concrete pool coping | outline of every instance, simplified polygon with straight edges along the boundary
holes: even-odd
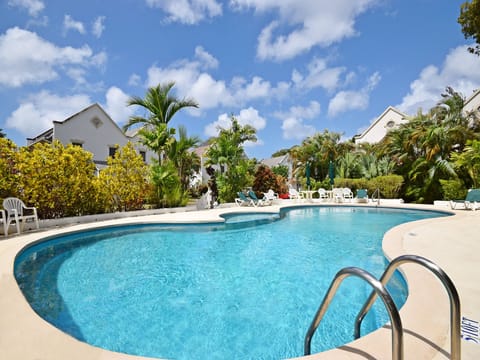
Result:
[[[292,201],[282,201],[281,205],[275,205],[258,208],[235,207],[131,217],[45,230],[10,237],[0,242],[0,358],[15,360],[99,359],[124,360],[143,359],[147,358],[111,352],[85,344],[60,331],[36,315],[24,298],[13,276],[13,266],[16,254],[27,245],[49,236],[88,229],[93,227],[155,222],[174,223],[204,222],[219,221],[221,214],[235,212],[278,212],[282,207],[311,205]],[[391,259],[404,254],[412,254],[426,257],[441,267],[454,282],[461,299],[462,315],[475,321],[480,320],[480,286],[478,282],[480,270],[480,212],[460,210],[452,212],[455,216],[422,220],[400,225],[388,231],[384,236],[383,247],[386,256]],[[432,274],[415,264],[405,264],[401,269],[409,285],[409,296],[400,313],[405,330],[404,337],[404,359],[448,359],[450,351],[449,324],[449,307],[448,298],[442,285]],[[303,358],[308,359],[391,359],[391,331],[387,328],[382,328],[345,346]],[[462,359],[480,359],[480,344],[461,340]],[[443,207],[396,204],[392,207],[428,210],[449,210]],[[361,204],[352,204],[356,206],[372,206]],[[318,294],[320,302],[324,294]],[[353,206],[351,204],[336,206]]]

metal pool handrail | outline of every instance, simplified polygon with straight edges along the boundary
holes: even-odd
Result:
[[[383,286],[387,286],[386,285],[396,269],[401,265],[407,263],[415,263],[423,266],[435,274],[443,284],[448,294],[450,302],[451,342],[451,360],[461,360],[461,346],[460,341],[461,337],[460,302],[458,293],[452,281],[444,271],[439,266],[427,259],[420,256],[412,255],[403,255],[392,260],[384,272],[380,279]],[[360,336],[360,332],[361,322],[375,302],[377,295],[373,290],[366,302],[356,317],[355,324],[354,336],[357,340]]]
[[[393,300],[383,284],[372,275],[366,271],[362,269],[354,267],[348,267],[339,271],[335,276],[306,334],[304,342],[304,355],[310,355],[311,351],[311,340],[335,294],[342,281],[347,277],[354,276],[361,278],[371,285],[374,289],[373,293],[378,294],[383,301],[389,315],[392,328],[392,360],[403,360],[403,330],[400,317],[397,309]]]

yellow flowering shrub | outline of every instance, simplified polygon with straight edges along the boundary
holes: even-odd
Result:
[[[128,143],[125,146],[117,150],[114,157],[109,157],[107,161],[108,166],[101,170],[98,179],[97,188],[99,192],[104,194],[106,201],[105,205],[107,211],[125,211],[141,209],[150,191],[150,186],[148,182],[148,166],[144,163],[142,158],[136,151],[132,143]]]
[[[93,180],[95,176],[95,166],[92,160],[92,154],[79,147],[70,144],[65,147],[57,140],[51,144],[45,143],[38,143],[31,147],[24,147],[19,150],[17,167],[18,171],[18,196],[26,203],[36,207],[40,217],[45,218],[53,218],[91,214],[98,210],[95,197],[95,189]]]

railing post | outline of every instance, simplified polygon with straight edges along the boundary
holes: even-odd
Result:
[[[311,340],[335,294],[342,281],[349,276],[356,276],[364,280],[374,288],[373,292],[379,296],[383,301],[389,315],[392,328],[392,360],[403,360],[403,330],[400,317],[397,309],[393,300],[383,284],[372,275],[365,270],[353,267],[349,267],[341,270],[336,274],[306,334],[304,342],[304,355],[310,355],[311,351]]]
[[[380,279],[380,281],[385,287],[396,269],[404,263],[415,263],[421,265],[434,273],[444,286],[448,294],[450,302],[451,342],[451,360],[461,360],[461,345],[460,341],[461,337],[460,301],[458,293],[452,281],[444,271],[439,266],[427,259],[420,256],[412,255],[404,255],[396,258],[390,262]],[[377,298],[377,295],[373,290],[369,297],[357,316],[355,322],[354,336],[357,340],[360,336],[361,322],[366,315]]]

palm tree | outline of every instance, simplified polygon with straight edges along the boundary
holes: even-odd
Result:
[[[5,138],[6,136],[6,134],[2,131],[4,130],[0,128],[0,138]]]
[[[189,180],[194,171],[198,171],[200,167],[200,159],[197,154],[190,150],[200,144],[200,138],[196,136],[188,137],[186,128],[183,126],[179,126],[179,138],[171,143],[167,148],[168,157],[175,165],[178,171],[178,174],[181,181],[183,190],[186,190],[189,184]]]
[[[209,159],[207,165],[218,165],[220,168],[217,178],[219,194],[220,199],[227,202],[233,201],[238,191],[244,188],[253,182],[253,162],[247,159],[244,151],[243,144],[247,141],[257,141],[255,128],[249,125],[240,125],[233,115],[231,118],[231,127],[228,129],[220,129],[219,136],[213,140],[206,154]]]
[[[148,117],[132,116],[123,127],[124,132],[135,125],[143,124],[143,130],[139,133],[145,139],[145,144],[158,154],[160,163],[162,159],[162,154],[169,141],[173,136],[176,130],[168,128],[168,124],[176,113],[180,110],[187,107],[193,107],[198,108],[198,104],[192,99],[186,99],[180,100],[169,93],[175,84],[173,81],[163,85],[161,84],[149,88],[144,99],[133,95],[127,102],[128,106],[136,105],[145,109],[148,113]]]

